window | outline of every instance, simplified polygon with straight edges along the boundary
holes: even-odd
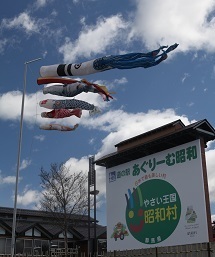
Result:
[[[34,255],[41,255],[41,240],[34,240]]]
[[[35,239],[34,242],[34,255],[47,255],[49,251],[49,241],[47,240],[41,240]]]
[[[41,237],[41,232],[39,231],[35,228],[34,229],[34,234],[33,235],[37,237]]]
[[[65,246],[64,241],[53,240],[52,242],[51,240],[51,248],[55,249],[56,248],[64,248]]]
[[[33,230],[31,229],[25,232],[25,236],[32,236],[33,234]]]
[[[32,254],[32,240],[30,239],[31,240],[25,239],[24,242],[24,254]]]
[[[67,238],[73,238],[73,234],[69,232],[67,232]],[[64,238],[64,232],[60,233],[58,237],[60,238]]]
[[[6,238],[6,254],[11,254],[11,240],[12,242],[11,238]]]
[[[4,235],[5,233],[5,228],[4,230],[1,226],[0,229],[0,234]]]
[[[105,239],[98,239],[97,242],[97,248],[98,254],[99,254],[103,255],[105,251],[106,253],[107,251],[107,240]]]
[[[43,255],[47,255],[47,254],[49,250],[49,241],[47,240],[43,240],[42,243],[42,253]]]
[[[30,240],[26,239],[25,242],[25,247],[28,247],[26,248],[31,247],[32,247],[32,240]]]
[[[65,245],[64,241],[58,241],[58,247],[60,248],[64,248],[65,246]]]
[[[24,239],[16,239],[16,245],[15,250],[16,254],[23,254],[24,246]]]
[[[41,232],[35,228],[31,229],[25,232],[25,236],[30,236],[41,237]]]
[[[5,254],[5,247],[6,239],[4,238],[0,238],[0,254]]]

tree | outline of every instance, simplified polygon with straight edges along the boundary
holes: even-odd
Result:
[[[64,234],[65,249],[66,255],[68,252],[68,239],[67,234],[69,226],[72,223],[73,226],[81,217],[87,213],[88,203],[88,197],[86,185],[87,181],[87,176],[81,172],[75,173],[71,173],[70,168],[65,166],[65,164],[60,164],[52,163],[49,171],[45,171],[42,167],[39,175],[41,179],[42,195],[40,202],[40,206],[41,210],[47,211],[51,213],[62,229]]]

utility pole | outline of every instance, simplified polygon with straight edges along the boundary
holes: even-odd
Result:
[[[97,251],[97,243],[96,224],[96,194],[97,196],[99,192],[100,191],[96,190],[96,176],[95,165],[94,161],[95,157],[93,156],[92,155],[89,159],[89,163],[88,182],[88,257],[90,256],[91,242],[91,236],[90,229],[91,231],[90,213],[90,205],[91,201],[90,200],[90,196],[93,195],[94,197],[93,205],[94,205],[94,236],[93,243],[94,241],[93,248],[93,255],[96,257]]]

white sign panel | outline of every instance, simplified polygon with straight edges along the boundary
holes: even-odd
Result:
[[[205,198],[203,179],[202,163],[200,147],[200,141],[196,140],[170,149],[107,169],[107,176],[106,180],[107,192],[107,237],[108,251],[118,250],[146,248],[164,246],[179,245],[205,242],[209,241],[207,225]]]

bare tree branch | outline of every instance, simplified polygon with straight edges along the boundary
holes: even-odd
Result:
[[[81,217],[87,213],[88,204],[87,181],[87,176],[82,173],[84,172],[71,173],[70,169],[63,164],[52,163],[50,166],[50,171],[46,171],[42,167],[39,175],[41,179],[42,197],[40,201],[41,210],[47,211],[51,213],[56,221],[64,232],[65,240],[65,246],[66,252],[68,249],[68,240],[67,235],[68,229],[72,223],[73,227],[76,222],[80,221]]]

